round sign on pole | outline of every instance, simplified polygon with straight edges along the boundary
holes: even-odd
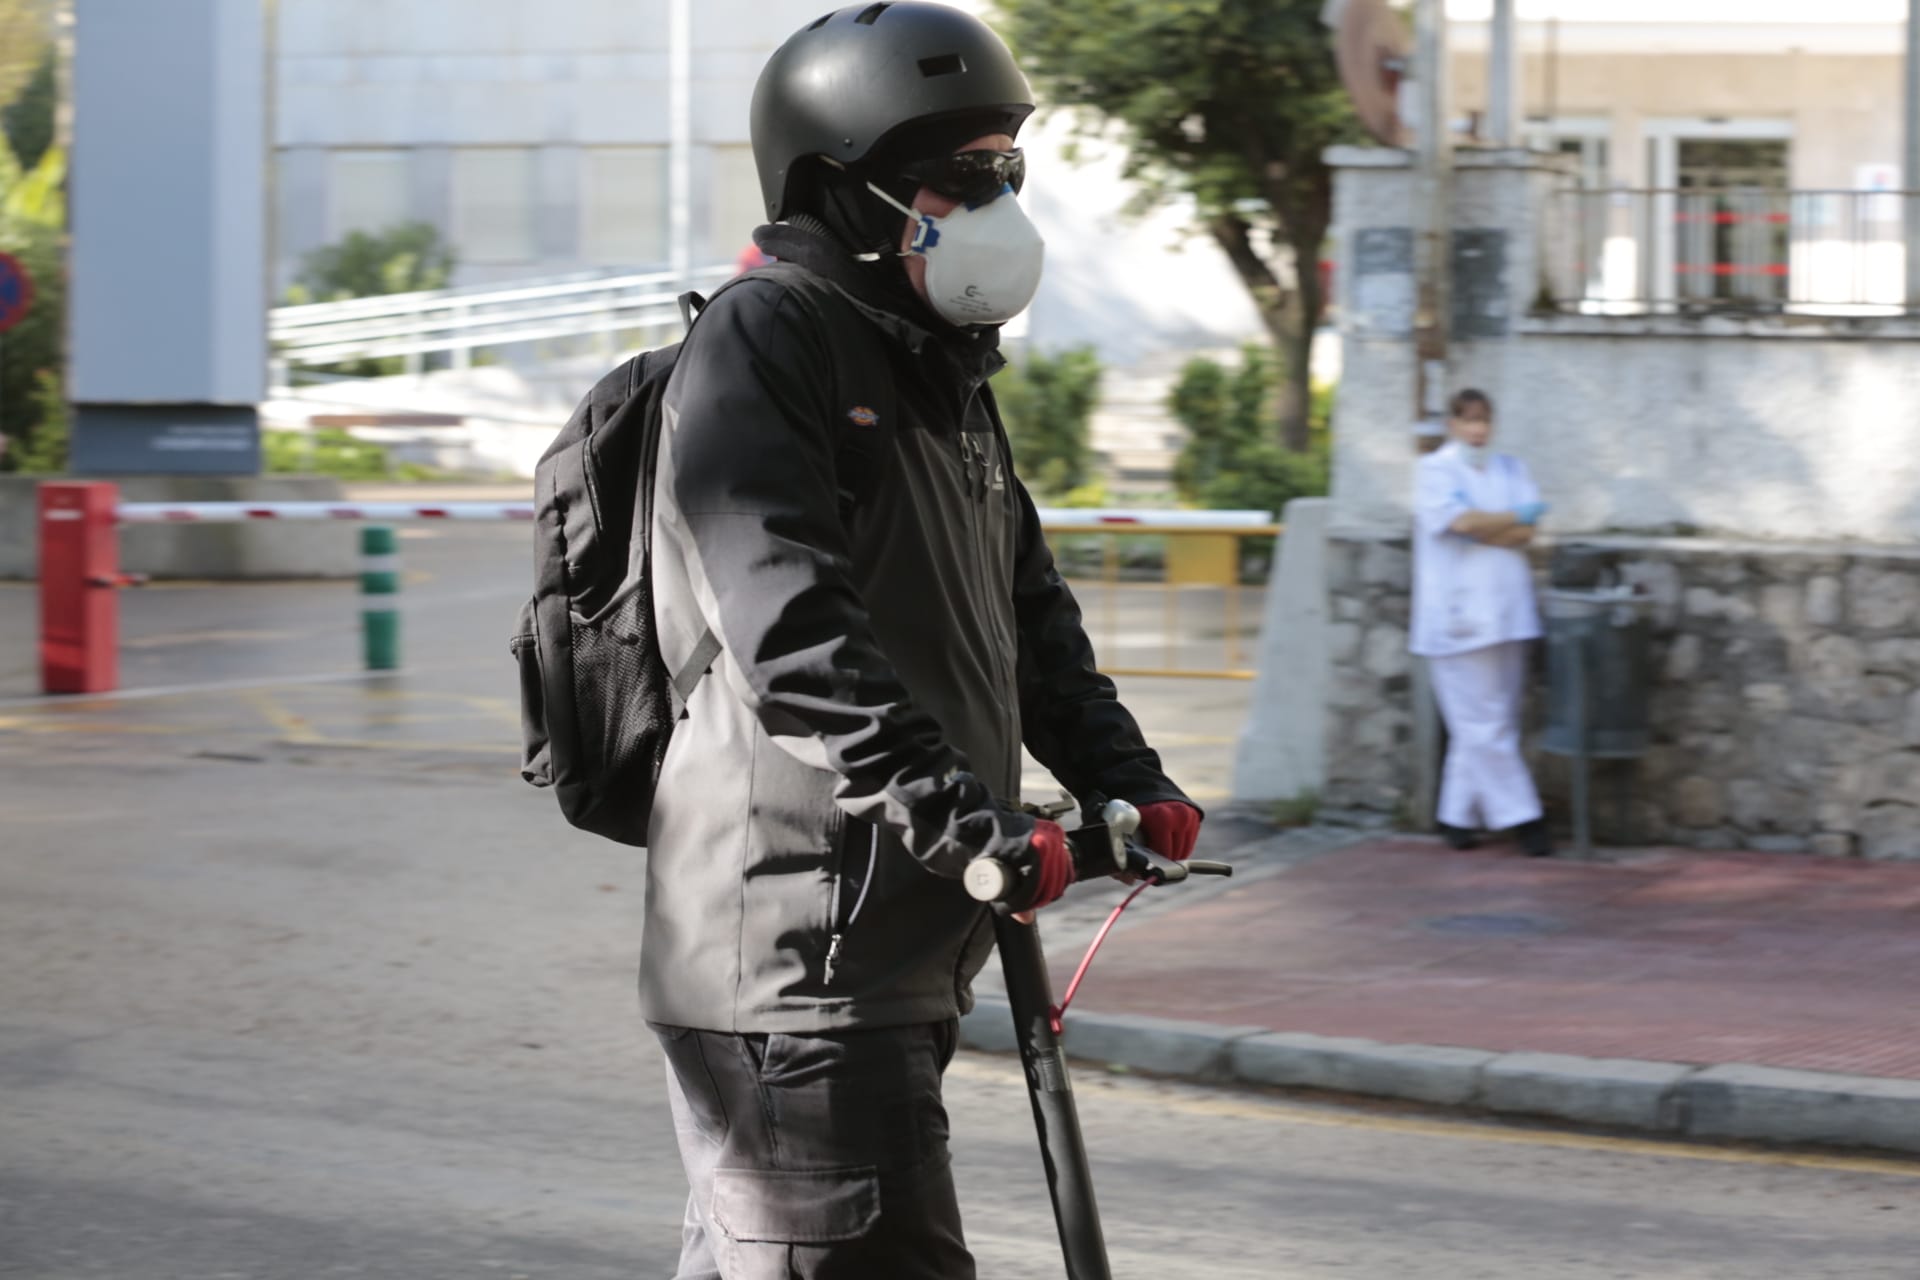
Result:
[[[1384,0],[1345,0],[1332,19],[1336,27],[1335,49],[1338,68],[1360,121],[1375,138],[1389,146],[1406,146],[1410,139],[1398,103],[1400,85],[1408,70],[1410,46],[1404,21]]]
[[[22,263],[12,255],[0,252],[0,334],[10,330],[23,320],[31,307],[34,295],[31,279]]]

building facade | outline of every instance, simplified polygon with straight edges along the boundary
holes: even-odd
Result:
[[[279,0],[275,64],[275,282],[283,290],[308,252],[355,232],[420,220],[439,227],[457,255],[456,284],[481,284],[585,271],[663,268],[669,257],[669,11],[659,0]],[[1052,348],[1093,343],[1110,365],[1129,366],[1165,350],[1230,347],[1263,331],[1237,277],[1210,239],[1188,235],[1189,212],[1177,204],[1140,218],[1122,212],[1132,194],[1116,150],[1084,142],[1066,159],[1070,127],[1042,110],[1023,135],[1032,174],[1024,201],[1049,242],[1048,273],[1041,295],[1015,334]],[[696,266],[734,261],[764,218],[750,146],[749,102],[760,68],[781,41],[820,14],[823,0],[696,0],[691,6],[691,259]],[[985,13],[984,0],[957,6]]]
[[[306,253],[350,234],[418,220],[439,227],[458,255],[460,284],[598,269],[648,269],[668,261],[668,5],[661,0],[280,0],[275,64],[276,280],[284,287]],[[757,71],[780,38],[813,14],[818,0],[701,0],[693,5],[692,222],[695,262],[731,260],[760,222],[760,195],[748,144],[747,105]]]

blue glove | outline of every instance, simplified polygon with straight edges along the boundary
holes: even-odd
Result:
[[[1514,515],[1519,524],[1530,526],[1536,524],[1539,520],[1549,509],[1548,505],[1543,502],[1536,501],[1524,504],[1515,510]]]

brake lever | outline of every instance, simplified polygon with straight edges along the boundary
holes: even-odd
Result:
[[[1126,873],[1155,886],[1184,882],[1191,875],[1231,876],[1234,870],[1230,864],[1207,860],[1174,861],[1131,840],[1126,843]]]

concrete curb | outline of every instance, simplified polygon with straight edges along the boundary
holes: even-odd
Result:
[[[1827,1144],[1920,1153],[1920,1081],[1844,1075],[1744,1065],[1700,1067],[1683,1064],[1521,1052],[1501,1053],[1442,1046],[1393,1044],[1153,1017],[1074,1011],[1065,1018],[1065,1040],[1070,1057],[1197,1081],[1311,1088],[1691,1137]],[[963,1048],[1002,1053],[1015,1049],[1011,1015],[1004,998],[983,994],[959,1028]]]

